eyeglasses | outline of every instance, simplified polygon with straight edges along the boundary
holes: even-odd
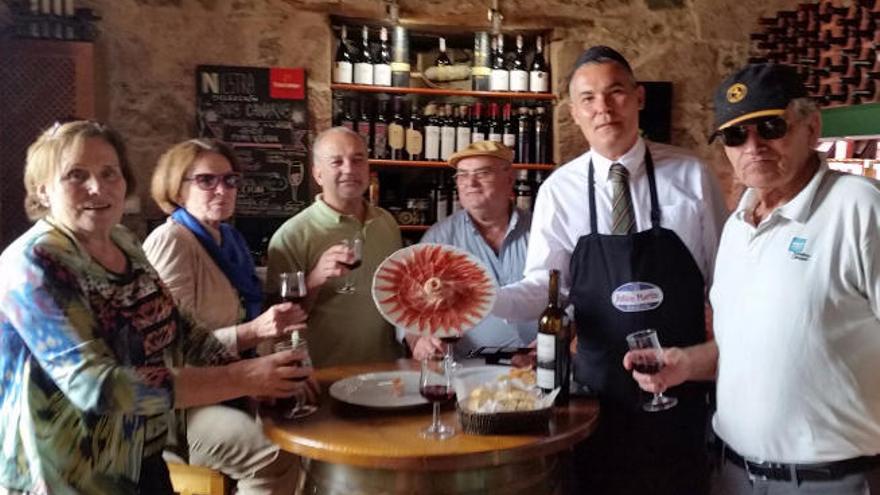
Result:
[[[453,174],[453,178],[458,182],[463,182],[472,177],[480,182],[485,182],[494,178],[494,175],[506,169],[486,168],[482,168],[471,171],[459,171]]]
[[[753,125],[759,137],[765,140],[774,140],[782,138],[787,133],[789,126],[786,120],[782,117],[772,117],[753,124],[749,124],[731,126],[717,131],[710,137],[710,142],[719,137],[724,146],[731,147],[737,147],[742,145],[748,140],[748,128]]]
[[[184,181],[194,181],[199,188],[206,191],[214,190],[221,181],[226,189],[236,189],[241,185],[242,177],[240,173],[232,172],[234,173],[222,174],[208,174],[210,173],[197,174],[191,177],[184,178]]]

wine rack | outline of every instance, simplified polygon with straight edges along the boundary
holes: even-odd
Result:
[[[880,101],[880,11],[880,0],[858,0],[845,7],[830,1],[799,4],[796,10],[778,11],[775,16],[759,19],[761,30],[750,35],[751,49],[750,63],[781,63],[795,66],[804,78],[809,92],[823,107],[863,104]]]

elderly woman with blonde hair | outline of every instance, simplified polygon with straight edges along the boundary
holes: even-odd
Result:
[[[192,139],[174,145],[161,156],[152,178],[151,191],[153,199],[170,218],[151,233],[143,244],[146,254],[169,289],[179,307],[201,325],[214,329],[215,336],[234,354],[253,348],[262,341],[272,341],[304,326],[306,314],[298,305],[287,303],[273,305],[263,312],[263,294],[248,247],[242,235],[226,221],[232,217],[241,180],[237,160],[232,150],[221,142],[205,139]],[[247,412],[225,406],[209,406],[186,411],[186,449],[178,449],[177,453],[188,458],[189,463],[216,469],[236,480],[238,493],[245,495],[289,493],[296,479],[297,457],[283,451],[265,437],[261,428]]]
[[[305,356],[294,351],[239,361],[209,332],[194,324],[179,311],[132,234],[119,225],[125,196],[134,189],[130,166],[120,137],[106,126],[93,122],[79,121],[56,126],[45,132],[29,147],[25,169],[26,207],[35,224],[0,254],[0,493],[171,494],[170,478],[162,457],[170,427],[171,410],[207,405],[248,395],[282,397],[293,395],[303,386],[291,380],[311,372],[297,365]]]

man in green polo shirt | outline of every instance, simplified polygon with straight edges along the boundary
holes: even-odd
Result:
[[[301,270],[307,273],[309,318],[306,334],[314,367],[322,367],[343,364],[386,361],[401,357],[402,349],[395,340],[393,327],[379,314],[371,296],[371,282],[378,265],[402,245],[399,227],[388,211],[370,205],[363,197],[370,182],[366,146],[358,134],[344,127],[334,127],[318,135],[313,146],[313,177],[323,192],[317,196],[313,204],[287,221],[275,232],[268,246],[267,290],[276,292],[278,273]],[[358,235],[364,240],[361,267],[350,272],[342,263],[354,262],[352,250],[341,243]],[[338,294],[337,289],[344,284],[347,274],[353,278],[355,289],[353,293]]]

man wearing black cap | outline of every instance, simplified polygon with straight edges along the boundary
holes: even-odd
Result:
[[[682,349],[672,348],[665,351],[666,368],[654,376],[633,374],[645,390],[661,389],[688,380],[717,378],[717,412],[712,422],[721,442],[721,468],[712,483],[716,494],[781,494],[814,493],[842,495],[880,494],[880,278],[880,184],[870,179],[831,171],[815,148],[821,131],[821,118],[793,67],[779,65],[749,65],[721,84],[715,97],[716,129],[712,137],[721,140],[738,180],[748,188],[724,228],[711,292],[716,342]]]
[[[561,292],[574,307],[578,341],[575,359],[575,379],[599,395],[602,409],[598,430],[574,452],[575,493],[696,495],[706,491],[708,480],[704,437],[708,413],[706,402],[707,387],[691,384],[668,391],[679,403],[669,410],[650,412],[643,409],[644,398],[622,364],[628,334],[650,328],[657,330],[661,344],[679,346],[705,342],[704,302],[724,213],[722,196],[710,171],[695,155],[671,146],[647,142],[639,136],[639,112],[645,96],[625,58],[610,47],[599,46],[588,49],[577,61],[569,85],[572,115],[592,149],[554,172],[538,191],[523,282],[502,288],[493,313],[509,319],[524,319],[539,314],[545,301],[549,268],[561,270]]]

